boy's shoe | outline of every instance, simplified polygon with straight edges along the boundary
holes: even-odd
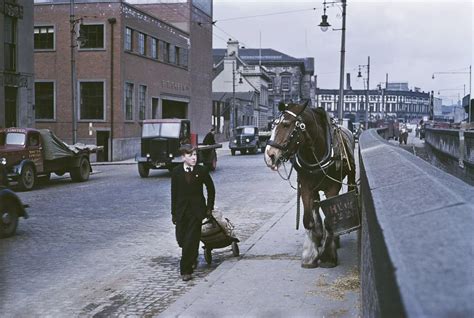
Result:
[[[190,274],[186,274],[182,275],[182,280],[184,281],[188,281],[192,279],[192,275]]]

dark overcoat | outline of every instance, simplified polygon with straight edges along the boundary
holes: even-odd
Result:
[[[208,210],[214,210],[215,192],[214,184],[210,176],[207,168],[200,165],[196,165],[191,173],[191,179],[189,183],[186,180],[184,168],[183,165],[179,165],[172,170],[171,187],[171,211],[173,218],[176,222],[180,222],[184,216],[191,217],[201,220],[205,218]],[[207,203],[203,193],[203,187],[205,184],[207,191]]]

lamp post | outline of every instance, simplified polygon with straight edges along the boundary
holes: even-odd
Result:
[[[81,43],[85,42],[85,38],[80,34],[76,39],[76,26],[78,23],[82,23],[82,17],[77,19],[75,18],[74,7],[74,0],[70,0],[70,37],[71,71],[71,89],[72,123],[72,144],[75,144],[77,141],[77,110],[76,77],[75,54],[75,47],[77,47],[77,42]]]
[[[230,128],[231,132],[230,133],[230,137],[232,138],[234,137],[235,125],[236,121],[235,114],[235,89],[236,85],[235,80],[235,72],[236,74],[235,65],[235,61],[233,61],[232,64],[232,100],[230,118]],[[238,83],[241,84],[243,83],[242,78],[240,78]]]
[[[370,56],[368,56],[368,64],[366,65],[359,65],[359,70],[358,75],[357,77],[361,78],[362,76],[361,72],[361,68],[366,68],[367,74],[367,81],[366,94],[365,113],[365,121],[366,129],[368,129],[369,108],[369,89],[370,69]]]
[[[346,12],[347,0],[342,0],[335,2],[328,2],[331,3],[341,3],[342,7],[342,29],[333,29],[342,31],[341,36],[341,43],[340,66],[340,72],[339,93],[338,114],[339,124],[343,124],[343,116],[344,94],[344,78],[345,56],[345,42],[346,20]],[[326,31],[330,25],[327,20],[326,9],[326,0],[323,3],[323,8],[324,12],[323,13],[321,22],[319,25],[324,33]]]
[[[471,123],[472,119],[471,103],[470,101],[472,98],[472,65],[469,65],[469,71],[450,71],[438,72],[434,72],[432,75],[432,79],[436,78],[435,77],[435,74],[469,74],[469,91],[468,110],[468,122]]]

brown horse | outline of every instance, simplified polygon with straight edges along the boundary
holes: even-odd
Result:
[[[343,179],[348,176],[349,190],[353,189],[355,185],[354,140],[350,131],[342,127],[332,124],[328,115],[322,108],[314,109],[307,108],[308,101],[304,105],[294,104],[289,104],[280,109],[281,115],[275,120],[272,134],[265,151],[265,161],[268,167],[276,171],[284,161],[290,160],[298,173],[298,186],[300,190],[304,209],[303,222],[307,235],[303,248],[302,261],[302,267],[308,268],[321,267],[335,267],[337,263],[337,256],[336,239],[327,221],[324,226],[319,211],[319,191],[324,191],[326,198],[338,195],[343,183]]]

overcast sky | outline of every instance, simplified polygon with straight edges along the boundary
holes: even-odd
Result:
[[[388,73],[389,82],[408,82],[410,87],[419,87],[425,91],[433,90],[448,99],[457,99],[458,93],[463,95],[463,85],[466,85],[466,95],[469,91],[469,74],[435,74],[435,79],[431,79],[434,72],[452,71],[457,72],[468,72],[473,59],[473,0],[418,1],[398,0],[347,0],[346,37],[346,73],[351,72],[352,88],[363,88],[363,81],[357,78],[358,64],[366,65],[368,55],[371,61],[370,85],[371,89],[381,82],[385,82],[385,74]],[[261,48],[272,48],[295,57],[315,57],[315,72],[318,76],[318,88],[339,88],[341,32],[330,29],[324,33],[318,26],[321,20],[323,1],[295,0],[291,1],[273,0],[214,0],[214,18],[217,22],[214,28],[213,48],[224,48],[226,40],[231,37],[240,41],[248,48],[259,48],[261,35]],[[342,23],[341,10],[339,6],[330,5],[327,10],[328,22],[336,29],[341,28]],[[288,12],[282,15],[274,13]],[[257,15],[267,15],[258,17],[251,17]]]

